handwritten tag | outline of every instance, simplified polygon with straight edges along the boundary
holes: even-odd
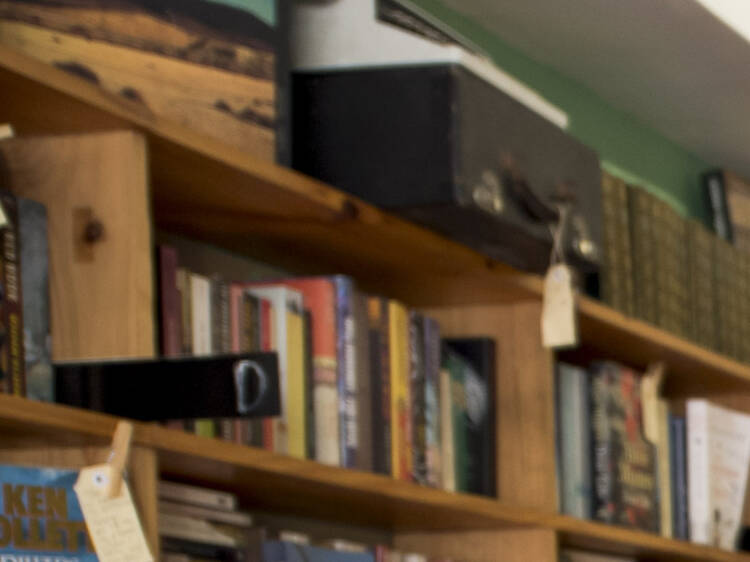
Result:
[[[566,264],[558,263],[550,267],[545,278],[541,325],[543,345],[548,348],[563,348],[576,346],[579,340],[572,272]]]
[[[154,562],[145,537],[127,483],[123,481],[118,494],[110,498],[108,493],[113,479],[114,469],[109,463],[83,468],[74,487],[94,547],[100,562]]]

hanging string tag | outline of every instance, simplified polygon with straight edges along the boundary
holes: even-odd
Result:
[[[134,504],[127,483],[123,478],[123,471],[127,463],[133,431],[133,425],[127,422],[119,422],[114,435],[111,455],[106,463],[83,468],[74,486],[93,545],[100,562],[153,562],[153,557],[150,551]]]
[[[565,264],[565,254],[564,241],[569,222],[571,203],[563,201],[556,204],[558,211],[558,220],[550,226],[553,242],[550,263],[544,283],[543,307],[541,320],[542,342],[545,347],[554,349],[572,347],[576,346],[579,341],[573,273],[569,265]]]

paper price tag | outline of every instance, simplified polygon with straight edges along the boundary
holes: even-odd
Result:
[[[563,263],[558,263],[550,267],[545,278],[541,327],[543,345],[548,348],[561,348],[577,346],[579,340],[575,300],[575,293],[573,287],[573,277],[569,267]]]
[[[116,496],[109,498],[108,492],[113,476],[113,468],[109,463],[83,468],[74,487],[94,547],[100,562],[153,562],[153,558],[145,538],[127,483],[123,481]]]

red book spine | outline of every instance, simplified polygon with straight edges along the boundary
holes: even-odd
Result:
[[[178,257],[176,249],[170,246],[161,245],[158,249],[159,272],[161,341],[161,348],[163,356],[179,356],[182,351],[182,333],[181,300],[177,284],[177,277]]]
[[[272,309],[270,301],[264,299],[260,299],[261,317],[261,351],[273,351],[272,330]],[[263,437],[262,435],[263,448],[270,451],[274,451],[274,422],[273,418],[264,418],[262,425]]]

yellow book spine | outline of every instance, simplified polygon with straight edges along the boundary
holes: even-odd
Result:
[[[302,314],[298,311],[289,309],[287,313],[287,406],[286,419],[288,426],[288,454],[295,457],[304,459],[306,455],[306,430],[307,424],[306,413],[306,387],[304,363],[304,323]]]
[[[409,322],[407,309],[401,304],[394,301],[389,301],[389,338],[391,373],[390,377],[391,387],[391,433],[392,473],[394,478],[401,479],[410,479],[411,474],[410,439],[409,429],[411,425],[410,421],[409,382],[408,328]]]

